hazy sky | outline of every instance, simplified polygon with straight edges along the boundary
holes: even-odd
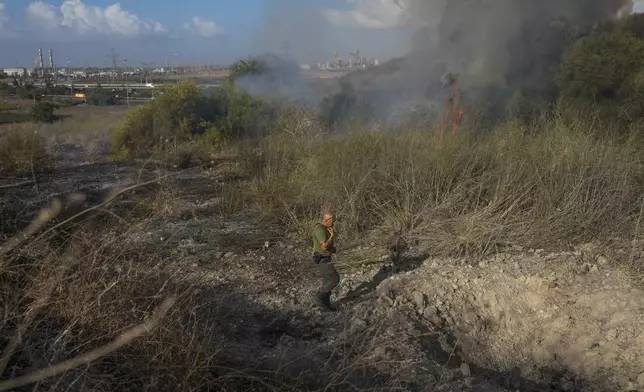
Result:
[[[146,62],[161,66],[175,57],[179,63],[196,62],[227,63],[241,57],[267,50],[278,51],[288,42],[289,51],[302,62],[312,62],[330,59],[334,50],[347,59],[349,52],[359,48],[365,56],[384,58],[403,54],[407,51],[413,26],[399,6],[405,0],[183,0],[179,2],[158,0],[61,0],[0,0],[0,67],[33,66],[39,46],[46,54],[48,49],[53,49],[56,65],[63,65],[68,61],[74,66],[89,65],[105,66],[111,63],[109,52],[113,47],[121,59],[127,59],[128,64]],[[644,10],[644,0],[637,0],[635,10]]]

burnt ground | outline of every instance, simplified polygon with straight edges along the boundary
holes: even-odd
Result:
[[[342,281],[333,297],[341,308],[337,313],[324,313],[312,306],[312,296],[319,283],[309,257],[308,243],[278,226],[258,219],[256,212],[229,203],[224,189],[237,181],[234,162],[222,161],[213,169],[194,168],[179,172],[151,162],[113,162],[90,164],[81,160],[76,152],[68,151],[70,158],[52,172],[37,174],[36,187],[30,177],[7,179],[0,192],[3,221],[1,229],[5,238],[26,225],[37,210],[54,198],[77,192],[87,195],[85,206],[97,204],[112,190],[172,174],[157,182],[133,191],[113,201],[127,207],[145,199],[144,208],[156,211],[131,229],[129,238],[164,254],[164,266],[180,266],[183,279],[198,281],[204,294],[223,296],[230,306],[218,313],[219,345],[232,362],[275,370],[283,374],[319,380],[331,376],[332,363],[351,357],[354,361],[340,380],[329,380],[330,385],[344,381],[359,387],[385,390],[574,391],[644,390],[644,298],[641,283],[620,260],[642,258],[635,246],[603,248],[588,243],[565,252],[553,253],[518,247],[485,259],[444,259],[425,254],[423,244],[410,248],[397,265],[389,264],[386,250],[371,243],[341,245],[337,259]]]

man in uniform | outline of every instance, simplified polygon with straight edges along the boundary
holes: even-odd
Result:
[[[312,233],[313,247],[313,262],[317,267],[323,281],[322,286],[316,296],[316,304],[326,310],[337,310],[330,302],[331,292],[339,283],[339,275],[332,262],[332,256],[336,251],[334,244],[334,236],[333,225],[335,219],[333,213],[327,209],[323,212],[321,220],[315,227]]]

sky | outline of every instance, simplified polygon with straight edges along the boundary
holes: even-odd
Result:
[[[121,61],[151,64],[161,66],[175,62],[183,64],[199,63],[228,64],[237,59],[268,51],[280,51],[288,47],[288,52],[302,62],[314,63],[330,60],[334,51],[345,58],[358,49],[369,58],[389,57],[404,54],[406,47],[410,31],[399,28],[396,19],[396,0],[184,0],[180,2],[153,0],[0,0],[0,67],[32,66],[37,56],[38,47],[42,48],[45,58],[49,49],[53,50],[55,63],[76,66],[107,66],[111,64],[110,52],[112,47]]]
[[[408,49],[412,28],[399,6],[401,0],[183,0],[179,2],[156,0],[0,0],[0,67],[33,66],[40,46],[46,56],[49,49],[53,50],[56,65],[68,64],[72,66],[111,66],[110,52],[113,48],[121,62],[155,65],[205,63],[226,65],[237,59],[269,51],[280,51],[287,47],[290,54],[302,63],[312,63],[330,60],[334,51],[345,58],[357,49],[369,58],[384,59],[404,54]],[[637,0],[635,10],[644,12],[644,0]]]

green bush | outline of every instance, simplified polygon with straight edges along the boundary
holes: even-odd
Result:
[[[644,61],[644,42],[630,34],[616,31],[596,34],[583,38],[574,44],[571,50],[564,59],[559,73],[556,80],[561,93],[564,97],[578,99],[599,101],[607,99],[618,99],[630,93],[627,85],[641,69]]]
[[[536,121],[540,121],[542,117],[546,115],[551,108],[548,100],[543,97],[543,95],[532,91],[517,90],[511,98],[507,100],[505,109],[506,113],[506,118],[510,120],[515,121],[523,125],[530,125]]]
[[[70,90],[68,87],[64,86],[53,86],[49,85],[41,92],[47,95],[55,95],[66,96],[70,96]]]
[[[57,116],[55,115],[56,105],[50,102],[39,102],[32,108],[31,113],[31,117],[34,122],[46,122],[50,123],[56,120]]]
[[[160,142],[163,142],[161,135],[154,134],[154,106],[150,104],[136,106],[127,113],[123,122],[117,127],[112,136],[112,150],[116,154],[123,157],[128,157],[141,151],[145,151]]]
[[[233,82],[242,77],[248,75],[259,75],[264,73],[268,71],[268,68],[265,62],[261,61],[260,59],[250,58],[247,60],[239,60],[234,63],[231,67],[231,72],[229,78],[230,81]]]
[[[242,138],[251,138],[264,136],[269,132],[276,115],[276,104],[255,97],[231,85],[227,85],[218,90],[212,102],[217,107],[214,111],[215,115],[209,120],[217,126],[225,140],[236,140]]]
[[[597,31],[600,32],[610,32],[629,33],[640,39],[644,39],[644,14],[640,13],[634,13],[625,18],[615,21],[608,21],[598,26]]]
[[[196,84],[190,81],[186,81],[180,84],[167,87],[155,100],[132,109],[113,135],[112,144],[113,151],[120,157],[129,157],[166,152],[170,149],[174,150],[178,145],[199,139],[200,143],[205,146],[212,142],[211,147],[217,147],[225,142],[247,137],[265,136],[271,128],[276,112],[275,106],[266,101],[255,98],[231,85],[227,85],[204,92],[199,89]]]
[[[87,93],[87,97],[86,100],[89,105],[102,106],[113,106],[118,104],[118,101],[114,92],[100,88],[96,88]]]
[[[293,86],[299,86],[303,85],[301,70],[296,61],[288,60],[269,53],[258,57],[250,58],[246,61],[242,60],[235,62],[232,67],[232,71],[229,80],[234,85],[254,95],[272,97],[272,99],[285,99],[292,98],[295,91]]]
[[[644,60],[644,40],[639,39],[630,32],[623,29],[615,29],[608,31],[603,31],[580,39],[571,48],[564,59],[555,80],[559,90],[559,108],[575,117],[581,114],[593,116],[605,122],[614,122],[621,125],[624,129],[628,129],[625,125],[644,114],[642,103]]]
[[[38,95],[34,86],[29,84],[25,84],[17,88],[17,93],[21,99],[33,99]]]
[[[194,83],[187,81],[181,84],[169,86],[152,102],[134,107],[127,115],[123,123],[116,129],[112,142],[113,151],[120,155],[131,156],[148,154],[154,150],[163,150],[171,144],[175,145],[190,140],[196,135],[204,132],[203,125],[204,119],[208,113],[207,101]]]

